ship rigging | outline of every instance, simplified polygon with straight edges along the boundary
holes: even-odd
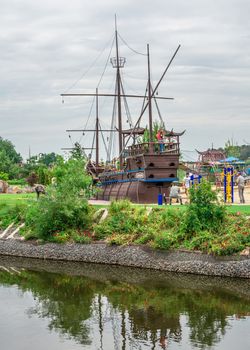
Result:
[[[121,72],[124,67],[126,59],[119,54],[119,35],[116,26],[114,39],[115,45],[115,56],[109,59],[116,71],[115,90],[114,94],[100,93],[97,87],[95,93],[65,93],[61,94],[62,98],[78,96],[79,97],[93,96],[95,99],[96,114],[95,121],[95,127],[92,129],[70,129],[66,131],[70,133],[77,132],[85,133],[86,132],[93,132],[94,136],[91,148],[82,147],[84,151],[90,149],[91,151],[87,167],[96,182],[98,181],[101,191],[98,195],[99,198],[108,200],[113,199],[128,198],[135,202],[155,202],[157,199],[157,194],[162,192],[167,193],[171,182],[177,179],[177,171],[180,153],[179,146],[179,137],[185,132],[177,133],[165,129],[164,121],[161,116],[157,100],[173,100],[173,97],[168,97],[158,96],[158,89],[176,55],[180,48],[180,45],[178,46],[155,87],[152,86],[151,76],[150,57],[149,45],[147,43],[147,85],[144,94],[138,95],[125,93]],[[114,98],[113,109],[110,129],[102,129],[99,117],[99,99],[103,97],[110,98]],[[142,108],[136,123],[133,123],[130,113],[127,100],[132,98],[143,99]],[[153,102],[160,118],[160,127],[164,138],[160,141],[155,139],[155,135],[152,108]],[[115,133],[118,135],[118,155],[116,158],[116,163],[112,162],[112,146],[114,142]],[[107,155],[106,163],[100,162],[99,150],[101,136]],[[142,127],[141,124],[142,118],[147,109],[148,111],[148,128]],[[124,107],[129,125],[128,129],[124,129],[122,107]],[[109,144],[106,145],[104,133],[109,133]],[[95,148],[95,162],[92,158],[92,152]],[[115,118],[117,113],[117,121]]]

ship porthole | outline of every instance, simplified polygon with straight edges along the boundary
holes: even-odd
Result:
[[[168,165],[171,166],[175,166],[175,164],[176,163],[172,162]]]
[[[154,163],[150,162],[152,163],[149,163],[150,168],[151,167],[154,167]]]
[[[154,176],[155,175],[151,174],[150,173],[149,178],[154,178]]]

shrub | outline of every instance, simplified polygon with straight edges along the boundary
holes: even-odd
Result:
[[[152,244],[153,247],[155,248],[168,250],[172,245],[174,241],[174,237],[172,233],[172,232],[167,231],[165,232],[159,233],[155,235],[155,238],[153,243]]]
[[[35,183],[37,183],[38,177],[36,174],[36,172],[35,174],[34,172],[30,174],[26,180],[27,182],[31,187],[34,186]]]
[[[10,185],[15,185],[19,186],[17,185],[22,186],[27,185],[27,181],[24,179],[12,179],[14,180],[9,180],[8,183]]]
[[[7,181],[9,180],[9,174],[8,174],[4,172],[0,172],[0,180]]]
[[[183,223],[183,229],[188,233],[192,234],[199,231],[204,230],[208,230],[217,231],[220,226],[225,223],[226,214],[226,210],[224,206],[220,204],[217,198],[217,193],[213,191],[209,182],[203,180],[197,187],[193,186],[190,190],[190,204],[187,209]]]
[[[70,160],[67,162],[59,165],[63,174],[57,182],[56,186],[50,185],[46,191],[46,196],[41,197],[38,201],[31,206],[27,212],[26,221],[27,231],[33,231],[35,237],[45,240],[55,238],[55,235],[62,232],[67,232],[67,230],[71,229],[75,230],[88,228],[92,222],[92,215],[93,211],[87,201],[90,185],[91,187],[92,182],[91,178],[84,172],[84,164],[82,160]],[[84,191],[84,196],[79,195],[81,191]]]

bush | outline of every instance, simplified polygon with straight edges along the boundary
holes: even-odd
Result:
[[[159,233],[155,235],[155,238],[153,243],[152,244],[153,247],[155,248],[168,250],[173,244],[174,240],[174,235],[170,232],[166,231],[166,232]]]
[[[37,174],[33,172],[33,173],[30,174],[26,180],[29,185],[29,186],[33,187],[35,183],[37,183],[38,178]]]
[[[0,173],[0,180],[7,181],[9,180],[9,175],[7,173],[1,172]]]
[[[88,193],[90,193],[89,187],[91,186],[92,180],[84,171],[84,164],[82,160],[72,160],[72,159],[67,162],[59,165],[63,173],[56,186],[50,185],[46,191],[46,196],[42,197],[27,210],[26,221],[27,231],[33,231],[35,237],[46,240],[53,240],[56,236],[58,240],[66,241],[69,237],[64,233],[70,230],[87,229],[92,223],[92,218],[93,210],[88,204]],[[84,191],[84,196],[81,195],[81,191]]]
[[[9,180],[8,183],[10,185],[24,186],[28,184],[27,183],[26,179],[12,179],[14,180]]]
[[[190,237],[191,237],[193,233],[198,232],[204,230],[210,230],[218,232],[221,225],[225,223],[226,214],[226,210],[224,206],[220,204],[217,198],[217,193],[213,191],[209,182],[204,180],[196,187],[194,186],[190,188],[190,204],[187,209],[183,223],[182,229],[186,232],[191,234]]]

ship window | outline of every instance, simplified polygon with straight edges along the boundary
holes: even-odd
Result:
[[[175,166],[175,164],[176,163],[172,162],[168,165],[171,166]]]
[[[169,178],[170,177],[171,178],[175,177],[175,174],[170,174]]]
[[[154,178],[154,176],[155,175],[151,174],[150,173],[149,178]]]
[[[150,168],[151,167],[154,167],[154,163],[150,162],[152,163],[149,163]]]

